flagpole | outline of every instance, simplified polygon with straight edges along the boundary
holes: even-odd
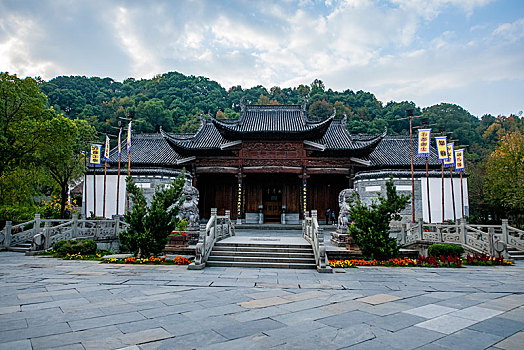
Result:
[[[128,177],[130,176],[130,172],[131,160],[130,162],[131,156],[131,124],[134,117],[135,112],[131,110],[131,111],[128,112],[129,121],[128,128],[128,146],[127,144],[128,150],[128,162],[127,173]],[[129,198],[130,199],[129,193],[130,192],[126,191],[126,197],[127,205],[126,203],[127,212],[129,212],[130,202]]]
[[[450,166],[450,174],[451,188],[452,200],[453,210],[454,222],[456,222],[456,211],[455,204],[454,189],[453,178],[452,174],[453,170],[452,171],[452,166]]]
[[[120,179],[121,159],[121,136],[122,128],[120,127],[121,123],[119,120],[119,126],[118,143],[117,148],[118,146],[118,164],[117,187],[116,208],[116,214],[118,217],[119,213],[119,203],[120,183]]]
[[[428,159],[431,155],[431,129],[424,130],[426,131],[429,130],[428,137],[428,141],[427,139],[428,144],[427,155],[423,156],[425,157],[426,175],[426,183],[427,199],[428,215],[429,223],[432,223],[431,216],[430,193],[429,176],[429,170]],[[437,124],[427,124],[427,119],[423,119],[423,125],[419,127],[415,127],[415,129],[419,129],[419,137],[418,139],[419,143],[419,147],[418,152],[421,152],[420,145],[421,140],[420,139],[420,132],[421,132],[420,128],[425,128],[432,126]]]
[[[445,196],[444,185],[444,165],[442,160],[441,162],[443,163],[441,164],[442,170],[442,183],[441,187],[442,193],[442,221],[444,224],[445,220],[445,199],[444,194]]]
[[[95,170],[96,170],[95,166],[93,166],[93,201],[94,209],[93,214],[94,212],[94,217],[96,217],[96,174]]]
[[[118,163],[118,167],[117,184],[117,190],[116,207],[116,214],[118,217],[119,213],[119,201],[120,183],[120,173],[121,159],[119,155]]]
[[[463,184],[462,171],[460,171],[460,175],[461,191],[461,206],[462,216],[463,220],[465,218],[464,209],[464,199]]]
[[[428,160],[429,154],[428,157],[425,158],[426,168],[426,177],[427,197],[428,211],[429,223],[431,223],[431,215],[430,196],[429,175],[428,164]]]
[[[412,221],[414,224],[415,220],[415,204],[414,181],[414,172],[413,155],[413,151],[412,128],[412,119],[414,118],[418,118],[422,117],[422,115],[416,116],[413,115],[414,111],[413,109],[406,109],[405,114],[406,112],[406,117],[400,118],[396,120],[402,120],[409,119],[410,144],[411,156],[411,163],[410,161],[411,169],[411,182],[412,192],[411,196],[412,208]]]
[[[104,184],[103,201],[103,216],[105,219],[106,215],[106,188],[107,170],[107,160],[105,160],[104,173]]]

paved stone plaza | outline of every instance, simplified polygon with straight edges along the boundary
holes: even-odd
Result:
[[[508,267],[469,267],[458,269],[394,268],[364,268],[340,270],[332,274],[319,274],[312,270],[209,268],[198,271],[188,271],[185,266],[110,265],[87,261],[71,261],[25,256],[19,253],[0,252],[0,349],[194,349],[340,349],[344,348],[359,349],[481,349],[485,348],[524,349],[524,264]]]

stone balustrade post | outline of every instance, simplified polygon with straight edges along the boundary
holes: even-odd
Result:
[[[3,243],[6,248],[10,246],[11,245],[12,233],[12,221],[6,221],[6,224],[4,230],[4,241]]]
[[[36,212],[34,219],[35,220],[33,228],[33,236],[38,235],[36,234],[40,233],[41,229],[40,224],[41,226],[41,214],[37,213]]]
[[[401,240],[403,245],[405,245],[407,241],[407,240],[406,223],[402,223],[401,226]]]
[[[119,234],[120,218],[119,216],[115,215],[113,219],[114,221],[114,225],[115,231],[114,233],[116,238],[119,238]]]
[[[465,222],[461,217],[458,221],[459,230],[458,231],[460,236],[461,242],[461,243],[466,244],[467,244],[467,231]]]
[[[78,214],[76,213],[72,215],[72,237],[75,238],[79,236],[78,231]]]
[[[422,219],[418,219],[417,226],[417,230],[418,228],[420,240],[423,240],[424,238],[423,224],[423,220]]]
[[[50,222],[46,220],[43,231],[44,237],[44,245],[43,249],[45,250],[49,248],[50,248]]]
[[[509,241],[508,223],[508,219],[502,219],[501,229],[502,231],[502,241],[507,245]]]

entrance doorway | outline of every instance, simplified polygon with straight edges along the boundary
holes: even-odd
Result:
[[[278,185],[271,186],[264,186],[263,193],[263,210],[265,222],[280,222],[281,218],[282,202],[282,187]]]

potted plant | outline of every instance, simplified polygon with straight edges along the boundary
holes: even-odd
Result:
[[[182,247],[187,247],[188,245],[188,241],[186,232],[182,231],[172,231],[169,237],[169,240],[168,244],[169,246]]]
[[[174,230],[170,233],[168,242],[167,246],[170,247],[187,247],[188,245],[188,236],[186,231],[187,227],[187,223],[183,218],[177,225],[176,229]]]

